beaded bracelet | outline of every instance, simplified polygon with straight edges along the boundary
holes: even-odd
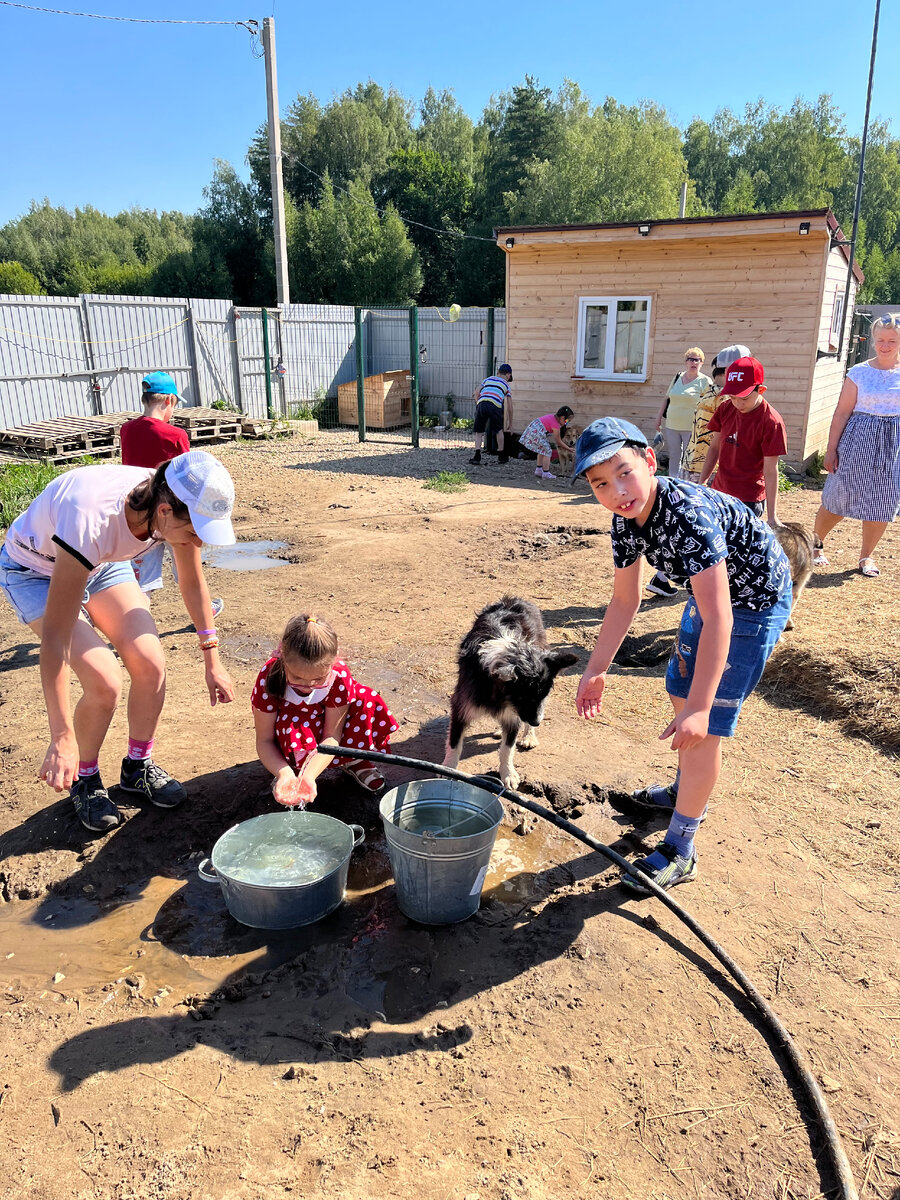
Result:
[[[206,641],[200,641],[200,647],[203,652],[219,646],[219,642],[218,638],[213,638]]]

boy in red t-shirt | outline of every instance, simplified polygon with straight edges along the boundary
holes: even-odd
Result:
[[[778,460],[787,450],[786,430],[782,416],[765,400],[764,367],[757,359],[749,356],[738,359],[727,369],[722,401],[709,421],[710,443],[699,482],[705,485],[715,472],[714,488],[743,501],[759,518],[766,512],[768,524],[777,529]]]
[[[147,374],[142,381],[142,400],[144,411],[142,416],[123,424],[120,431],[122,465],[154,468],[190,450],[188,435],[184,429],[170,425],[175,408],[182,399],[172,376],[166,372],[156,371]],[[134,560],[135,573],[142,590],[146,593],[163,588],[162,570],[165,542],[160,542],[151,549]],[[212,599],[213,613],[217,617],[224,607],[222,599]]]

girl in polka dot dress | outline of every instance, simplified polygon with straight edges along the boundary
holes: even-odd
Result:
[[[278,803],[303,806],[316,798],[316,778],[330,765],[339,765],[369,791],[378,792],[386,783],[380,771],[365,760],[318,753],[318,743],[329,740],[341,745],[388,752],[390,734],[399,727],[380,694],[354,680],[344,662],[337,658],[338,640],[330,623],[313,615],[302,614],[289,620],[276,655],[267,661],[257,678],[252,695],[258,758],[274,775],[273,792]]]

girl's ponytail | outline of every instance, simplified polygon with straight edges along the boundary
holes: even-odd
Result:
[[[170,463],[166,462],[158,467],[153,476],[130,493],[127,503],[132,510],[145,516],[150,534],[154,532],[157,511],[160,505],[164,503],[171,506],[173,515],[177,520],[190,520],[190,513],[186,505],[171,490],[166,479],[166,469]]]

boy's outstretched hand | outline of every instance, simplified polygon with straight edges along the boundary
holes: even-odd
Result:
[[[707,737],[709,724],[709,712],[690,712],[682,709],[682,712],[672,720],[660,736],[660,740],[665,740],[672,736],[672,749],[676,751],[692,749],[698,745]]]
[[[590,719],[600,714],[602,706],[602,698],[606,682],[606,672],[595,674],[584,673],[580,681],[576,697],[576,708],[579,715],[586,719]]]

